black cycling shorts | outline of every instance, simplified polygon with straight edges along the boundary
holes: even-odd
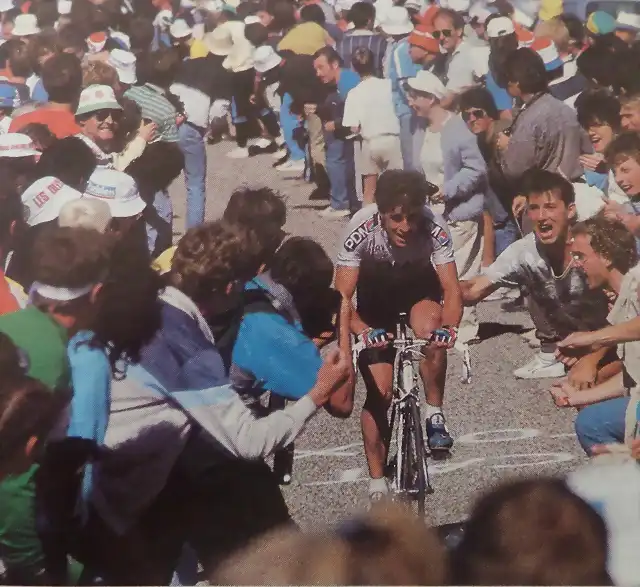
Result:
[[[415,264],[393,265],[389,263],[376,263],[361,264],[357,287],[357,307],[358,313],[364,322],[374,328],[383,328],[395,335],[396,326],[399,313],[404,312],[408,315],[415,304],[423,300],[430,300],[440,303],[442,299],[442,290],[438,276],[432,264]]]

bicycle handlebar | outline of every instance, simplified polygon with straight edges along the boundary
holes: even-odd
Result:
[[[430,340],[415,338],[406,338],[404,339],[398,339],[390,340],[385,347],[377,347],[380,348],[385,348],[392,346],[397,349],[412,349],[412,347],[420,347],[429,346],[433,342]],[[367,348],[363,341],[360,341],[352,345],[352,352],[359,353]]]

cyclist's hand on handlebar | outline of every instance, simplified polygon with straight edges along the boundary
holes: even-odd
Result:
[[[383,329],[377,328],[368,328],[360,333],[359,337],[367,349],[376,348],[382,348],[387,346],[391,339],[390,335]]]
[[[457,328],[444,325],[439,328],[432,331],[430,338],[432,345],[438,348],[444,348],[448,349],[453,348],[457,339]]]
[[[328,402],[330,398],[347,379],[351,372],[351,362],[346,354],[337,349],[335,349],[327,353],[319,370],[317,376],[316,383],[309,393],[310,397],[318,407],[323,405]]]

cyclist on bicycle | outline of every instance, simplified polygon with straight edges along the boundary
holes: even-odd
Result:
[[[360,367],[367,390],[367,396],[361,417],[364,445],[370,476],[369,494],[372,499],[378,499],[388,492],[384,471],[389,434],[388,409],[392,398],[394,349],[389,347],[389,332],[393,332],[400,312],[407,312],[412,329],[417,337],[433,340],[434,344],[424,349],[426,357],[420,364],[420,374],[423,381],[427,403],[426,432],[430,450],[449,450],[453,444],[442,410],[447,361],[446,348],[453,348],[462,314],[462,297],[455,264],[451,237],[445,220],[426,205],[426,198],[430,191],[430,185],[419,172],[390,170],[383,173],[379,179],[375,196],[376,203],[365,207],[355,214],[349,225],[338,254],[335,287],[350,301],[357,288],[357,309],[352,312],[351,329],[365,344],[367,349],[361,356]]]

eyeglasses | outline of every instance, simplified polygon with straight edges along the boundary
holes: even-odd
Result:
[[[443,38],[448,38],[452,36],[453,32],[451,29],[445,29],[443,30],[436,30],[432,32],[432,37],[433,35],[434,39],[438,40],[442,37]]]
[[[487,116],[486,112],[482,109],[469,109],[471,110],[461,111],[461,115],[464,121],[467,122],[473,118],[474,120],[486,117]]]

